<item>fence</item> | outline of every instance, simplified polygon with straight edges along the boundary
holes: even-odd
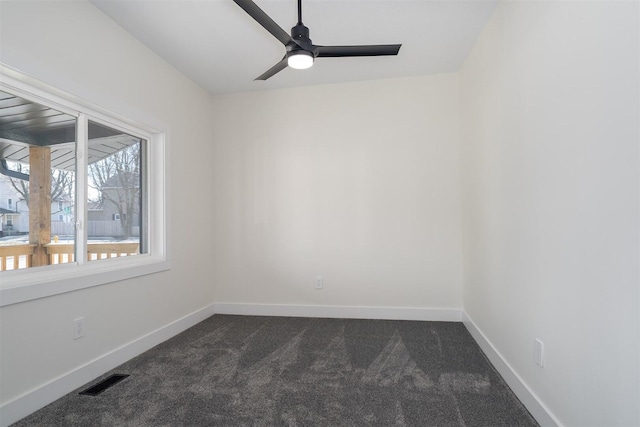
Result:
[[[120,221],[104,220],[92,220],[87,223],[88,236],[105,237],[120,237],[124,235]],[[65,236],[74,235],[75,233],[75,224],[56,221],[52,221],[51,226],[51,235]],[[130,237],[138,237],[140,234],[140,226],[134,226]]]

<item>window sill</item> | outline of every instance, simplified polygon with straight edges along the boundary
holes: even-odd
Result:
[[[167,260],[147,255],[138,255],[119,259],[111,259],[107,262],[93,261],[81,266],[76,263],[52,266],[32,268],[25,270],[8,271],[0,273],[0,307],[79,290],[168,270],[172,267]]]

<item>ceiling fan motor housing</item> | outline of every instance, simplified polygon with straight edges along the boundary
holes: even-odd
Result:
[[[310,38],[309,37],[309,28],[301,23],[291,28],[291,38],[294,43],[289,50],[293,51],[301,49],[311,52],[316,57],[316,53],[314,47]]]

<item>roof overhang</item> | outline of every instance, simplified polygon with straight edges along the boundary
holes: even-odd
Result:
[[[29,146],[51,147],[51,167],[55,169],[75,171],[76,163],[75,157],[76,147],[76,120],[74,116],[0,90],[0,160],[7,160],[29,165]],[[88,127],[89,146],[88,151],[88,162],[93,163],[99,161],[139,141],[139,139],[106,126],[90,121]]]

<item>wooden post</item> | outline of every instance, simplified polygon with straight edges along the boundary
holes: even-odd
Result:
[[[49,244],[51,240],[51,151],[49,147],[30,146],[29,154],[30,158],[29,185],[29,242],[36,245],[32,260],[32,266],[37,266],[48,265],[49,261],[44,245]]]

